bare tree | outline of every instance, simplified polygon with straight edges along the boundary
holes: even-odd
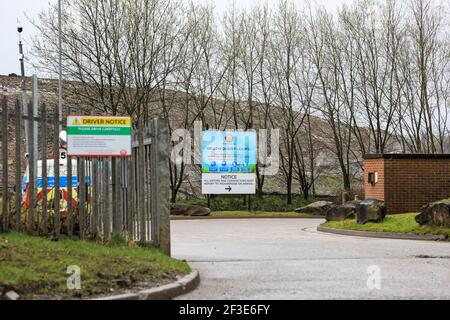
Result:
[[[171,133],[180,128],[191,130],[196,120],[201,120],[205,128],[226,129],[261,129],[280,128],[282,133],[280,146],[281,172],[275,179],[282,179],[286,189],[288,204],[292,203],[292,195],[297,185],[305,198],[315,191],[315,181],[322,171],[318,167],[318,158],[327,158],[342,179],[345,190],[350,191],[354,177],[362,168],[362,155],[367,153],[406,152],[447,153],[450,142],[450,45],[448,28],[450,13],[447,7],[431,0],[362,0],[341,6],[336,16],[319,7],[306,5],[302,11],[289,0],[283,0],[271,11],[267,5],[257,5],[249,10],[238,10],[234,4],[217,20],[213,6],[178,0],[75,0],[66,3],[63,14],[63,69],[66,86],[71,86],[71,91],[79,103],[101,113],[130,115],[137,120],[142,117],[146,120],[157,115],[169,118]],[[56,6],[50,5],[35,24],[40,33],[32,42],[36,65],[49,76],[57,73],[58,33]],[[190,176],[198,177],[198,166],[188,167],[183,156],[183,162],[170,164],[173,202],[184,182],[190,183]],[[257,193],[262,196],[266,178],[257,170]]]
[[[340,91],[342,85],[340,75],[340,63],[342,60],[342,49],[341,51],[342,35],[336,32],[337,27],[331,15],[321,9],[318,9],[317,16],[313,16],[311,10],[308,19],[308,29],[312,50],[312,59],[317,71],[321,92],[321,96],[316,100],[315,107],[319,112],[321,116],[327,123],[329,127],[323,130],[322,134],[326,137],[331,137],[331,142],[328,147],[336,156],[342,176],[345,191],[350,191],[351,187],[351,164],[350,160],[351,154],[353,124],[350,111],[346,106],[341,96]]]
[[[65,79],[73,80],[74,91],[82,98],[84,103],[99,111],[115,114],[122,112],[139,117],[143,114],[147,115],[155,90],[165,78],[167,71],[162,65],[165,50],[173,47],[176,24],[175,18],[177,6],[174,0],[118,0],[106,1],[74,0],[65,5],[63,16],[63,70]],[[36,26],[41,33],[34,39],[33,46],[38,67],[50,73],[56,73],[57,38],[58,30],[56,23],[57,11],[55,6],[50,6],[49,10],[42,13]]]
[[[297,68],[301,68],[301,40],[300,36],[301,32],[300,16],[296,7],[291,3],[287,1],[281,1],[278,8],[278,11],[274,18],[274,35],[272,43],[272,54],[274,61],[274,69],[276,97],[276,102],[282,110],[276,115],[280,117],[280,124],[284,132],[282,140],[283,144],[281,148],[281,163],[286,183],[287,199],[287,204],[292,204],[292,186],[294,178],[294,167],[296,156],[296,149],[297,137],[304,123],[306,117],[308,104],[303,104],[296,91],[296,76]],[[299,95],[304,98],[302,94]]]

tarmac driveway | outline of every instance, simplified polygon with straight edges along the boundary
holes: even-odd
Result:
[[[180,259],[185,259],[200,272],[201,284],[194,292],[184,295],[179,299],[412,299],[450,299],[450,243],[353,237],[328,234],[317,232],[316,227],[323,221],[316,219],[251,219],[247,220],[201,220],[171,221],[172,234],[173,256]]]

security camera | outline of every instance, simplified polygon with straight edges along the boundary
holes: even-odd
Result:
[[[29,153],[25,153],[25,158],[29,158]]]
[[[67,141],[67,132],[64,130],[60,132],[59,135],[60,140],[62,143],[66,143]]]

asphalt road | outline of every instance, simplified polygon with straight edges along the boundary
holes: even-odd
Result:
[[[323,220],[297,219],[254,219],[252,220],[207,220],[171,221],[172,234],[173,256],[180,259],[185,259],[200,272],[201,285],[194,291],[179,298],[182,299],[450,299],[450,243],[353,237],[321,233],[314,230]]]

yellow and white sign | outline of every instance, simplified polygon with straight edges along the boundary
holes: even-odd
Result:
[[[132,122],[130,117],[86,116],[68,116],[67,121],[67,152],[69,156],[131,156],[131,140]]]

